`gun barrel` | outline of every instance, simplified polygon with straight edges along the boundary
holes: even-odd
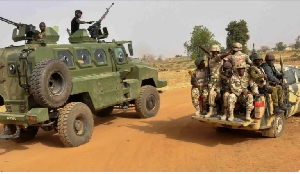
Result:
[[[9,24],[11,24],[17,27],[18,27],[21,25],[19,24],[9,20],[2,17],[0,17],[0,20],[8,23]]]

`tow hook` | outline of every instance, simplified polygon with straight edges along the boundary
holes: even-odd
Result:
[[[9,125],[5,124],[4,127],[4,133],[2,134],[0,134],[0,138],[3,139],[7,139],[5,140],[11,139],[18,138],[20,134],[20,128],[17,124],[16,126],[16,130],[15,134],[11,135],[8,134],[10,134],[10,130]]]

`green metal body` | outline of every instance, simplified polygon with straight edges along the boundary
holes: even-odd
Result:
[[[30,79],[33,67],[40,61],[49,58],[57,58],[64,61],[67,56],[68,60],[65,62],[68,66],[72,76],[73,87],[70,100],[75,98],[80,101],[79,96],[88,94],[95,111],[129,101],[133,101],[139,97],[141,86],[146,85],[151,85],[160,88],[167,85],[167,81],[158,79],[157,69],[150,66],[149,64],[135,60],[131,60],[125,50],[124,44],[128,43],[131,44],[131,41],[109,42],[98,42],[94,39],[88,37],[86,30],[79,30],[69,38],[70,44],[56,44],[59,38],[57,31],[50,27],[46,27],[46,36],[41,40],[36,40],[21,46],[12,46],[0,49],[0,96],[4,99],[4,103],[9,112],[0,112],[0,123],[5,124],[15,124],[27,126],[33,124],[39,123],[47,121],[51,118],[49,108],[40,108],[34,100],[30,92],[20,87],[18,73],[12,74],[9,68],[18,66],[21,50],[30,48],[35,50],[29,54],[28,63],[28,78]],[[16,30],[13,31],[13,40],[18,41],[26,39],[21,27],[18,36]],[[24,62],[21,61],[20,68],[21,75],[25,73]],[[33,121],[28,118],[35,115],[37,119]],[[86,62],[81,60],[85,58],[89,59]],[[121,54],[123,59],[118,59]],[[25,79],[21,78],[23,84]]]

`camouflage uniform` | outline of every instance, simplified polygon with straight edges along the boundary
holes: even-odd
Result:
[[[252,66],[250,70],[251,77],[255,80],[258,85],[258,86],[260,89],[265,87],[266,83],[266,81],[264,78],[266,73],[269,81],[278,82],[280,81],[275,76],[280,77],[280,75],[276,70],[274,67],[274,74],[276,74],[277,75],[273,75],[270,71],[272,68],[268,65],[265,63],[260,66]],[[267,93],[271,94],[272,102],[273,100],[274,110],[276,112],[280,112],[279,110],[281,109],[286,110],[286,108],[283,102],[284,98],[284,92],[281,86],[280,85],[276,85],[274,86],[268,85],[267,89]],[[262,59],[262,55],[261,54],[257,54],[253,56],[254,60]],[[281,106],[280,107],[280,108],[277,107]],[[275,56],[274,59],[275,61]]]
[[[223,70],[220,76],[221,78],[222,89],[223,95],[223,104],[225,113],[224,114],[221,118],[222,120],[226,120],[226,118],[228,115],[228,97],[230,94],[230,79],[232,76],[232,66],[230,62],[225,62],[222,67],[223,67]],[[228,72],[229,70],[229,74]]]
[[[209,86],[209,90],[208,103],[210,107],[209,108],[209,113],[206,115],[204,116],[207,118],[213,115],[213,109],[215,106],[215,97],[216,99],[218,92],[220,95],[221,85],[221,81],[220,77],[223,61],[221,57],[223,55],[219,54],[215,55],[217,56],[213,56],[212,53],[213,51],[218,52],[220,52],[220,50],[218,46],[217,45],[213,45],[210,50],[210,52],[211,52],[209,56],[210,56],[210,81],[208,85]]]
[[[246,103],[246,120],[251,120],[250,115],[251,111],[254,109],[253,102],[253,95],[251,94],[247,94],[246,99],[243,97],[246,97],[242,94],[242,90],[247,90],[248,86],[250,85],[252,91],[256,94],[258,94],[258,90],[257,86],[250,77],[250,75],[245,71],[243,76],[239,76],[238,74],[234,74],[230,80],[230,88],[232,92],[228,97],[227,103],[229,107],[228,108],[229,116],[228,121],[233,121],[234,117],[234,110],[236,101],[243,101],[247,100]],[[237,64],[235,68],[237,69],[240,68],[246,68],[246,64],[244,61],[243,63]]]
[[[195,114],[198,115],[200,114],[199,99],[199,95],[202,94],[203,102],[204,103],[203,105],[204,107],[207,102],[208,90],[207,91],[208,79],[207,81],[208,75],[208,71],[207,67],[204,67],[204,69],[195,69],[193,72],[193,76],[196,77],[196,79],[192,78],[191,80],[191,84],[193,85],[193,83],[198,82],[199,86],[200,85],[199,89],[198,87],[192,86],[191,92],[191,94],[192,102],[197,111],[196,112]],[[200,58],[195,61],[196,66],[200,65],[201,62],[205,60],[202,58]],[[195,80],[197,79],[197,81]]]
[[[233,45],[233,49],[235,52],[234,54],[229,56],[224,59],[225,61],[229,61],[233,66],[234,68],[235,66],[236,65],[244,62],[248,64],[246,68],[250,67],[252,64],[252,62],[249,56],[248,55],[241,52],[242,48],[242,45],[239,43],[234,43]],[[235,71],[236,71],[235,67],[234,70]]]

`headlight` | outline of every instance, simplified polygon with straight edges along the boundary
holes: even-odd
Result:
[[[16,68],[14,64],[9,64],[8,68],[10,76],[11,75],[15,75],[16,73]]]

